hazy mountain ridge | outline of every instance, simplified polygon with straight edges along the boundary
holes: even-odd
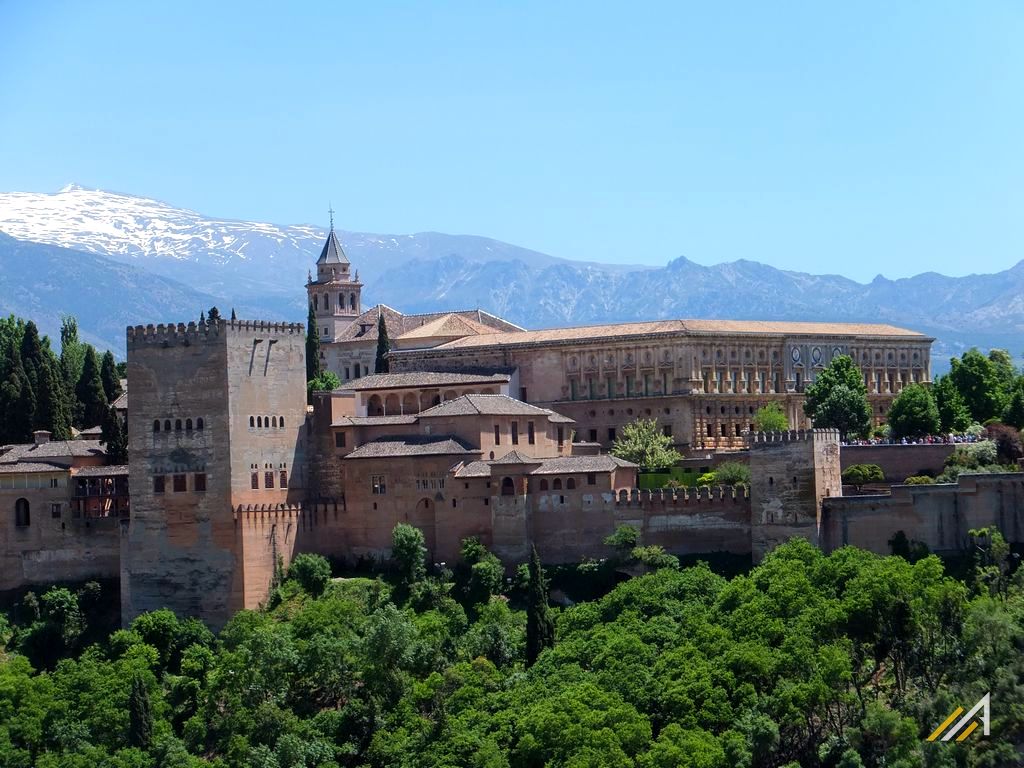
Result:
[[[338,231],[344,247],[364,283],[364,307],[380,301],[410,312],[481,307],[526,327],[536,327],[678,317],[888,322],[937,336],[936,362],[973,344],[1007,346],[1017,356],[1024,347],[1024,262],[997,274],[948,277],[932,272],[893,281],[880,276],[866,285],[835,274],[813,274],[785,271],[747,259],[705,267],[680,256],[662,268],[574,262],[483,237],[441,234],[383,235]],[[56,194],[0,193],[0,230],[20,239],[75,249],[79,253],[50,251],[46,258],[83,261],[82,250],[94,254],[91,264],[120,286],[121,315],[135,322],[172,320],[179,306],[185,320],[213,301],[248,315],[295,320],[304,318],[304,283],[326,236],[326,229],[305,225],[287,226],[213,218],[144,198],[71,186]],[[26,314],[20,308],[51,306],[74,313],[79,282],[38,285],[32,272],[7,268],[13,240],[0,239],[0,258],[10,299],[1,308]],[[124,334],[98,312],[81,317],[83,327],[121,352]],[[155,304],[142,276],[149,273],[173,279],[156,284],[164,298]],[[129,263],[139,272],[109,272]]]

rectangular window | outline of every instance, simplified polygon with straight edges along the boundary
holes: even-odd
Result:
[[[557,443],[560,448],[564,445],[564,427],[557,427]]]
[[[360,379],[360,367],[357,363],[354,367],[354,378],[358,379],[359,377]]]
[[[163,494],[165,491],[165,477],[161,475],[162,476],[154,476],[153,481],[153,490],[154,494]]]
[[[342,431],[335,433],[335,447],[342,448],[346,446],[346,433]]]
[[[173,491],[176,493],[187,492],[187,476],[184,474],[175,474],[173,477]]]
[[[625,377],[625,393],[628,398],[633,394],[633,378],[630,374]]]
[[[283,490],[288,487],[288,475],[287,470],[280,470],[279,474],[280,486]]]
[[[671,424],[665,424],[662,428],[663,435],[667,437],[673,437],[673,429]]]
[[[662,375],[662,385],[663,383],[662,392],[664,394],[669,394],[669,378],[667,373]]]
[[[616,427],[608,427],[608,439],[610,442],[616,439]]]
[[[735,424],[735,436],[739,438],[742,434],[742,425],[740,424]]]
[[[55,519],[59,519],[61,517],[62,507],[60,503],[51,503],[51,517]]]
[[[500,425],[495,424],[493,428],[494,432],[494,445],[500,445]]]
[[[328,334],[328,328],[326,327],[324,327],[322,331],[322,335],[325,336],[329,335]]]
[[[720,433],[722,437],[728,436],[727,435],[727,425],[725,424],[721,424],[720,427]]]
[[[265,489],[273,489],[275,484],[274,475],[274,471],[266,471],[264,474],[264,485]]]
[[[49,484],[50,488],[55,488],[59,487],[59,478],[55,477],[51,478],[50,479]]]
[[[527,425],[528,439],[528,444],[532,445],[535,444],[535,426],[534,422],[530,421]]]
[[[650,391],[651,377],[649,374],[645,374],[644,377],[644,393],[643,391],[644,396],[650,396]]]
[[[512,422],[511,427],[511,441],[512,445],[518,445],[519,439],[519,426],[518,422]]]
[[[570,379],[570,399],[574,401],[577,399],[578,394],[577,390],[578,388],[576,379]]]
[[[259,473],[254,471],[255,472],[251,472],[251,489],[255,490],[259,489]]]
[[[608,399],[612,399],[614,396],[614,388],[613,379],[609,377],[606,381],[607,389],[607,395]]]
[[[386,495],[386,480],[384,475],[371,475],[371,493],[374,495]]]
[[[196,473],[194,476],[194,490],[197,492],[205,492],[207,489],[207,477],[205,473]]]
[[[344,376],[345,380],[351,379],[350,378],[350,369],[347,365],[344,369]]]
[[[588,485],[596,485],[596,473],[588,473],[586,479]]]
[[[587,381],[588,385],[588,398],[592,400],[595,399],[595,392],[594,379],[589,377]]]
[[[520,387],[520,400],[524,402],[528,402],[527,391],[526,387]]]

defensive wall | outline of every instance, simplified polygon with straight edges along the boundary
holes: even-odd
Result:
[[[840,452],[841,468],[844,470],[855,464],[875,464],[881,468],[888,483],[902,484],[908,477],[919,475],[938,476],[943,470],[946,459],[952,454],[957,445],[951,444],[936,443],[907,445],[897,444],[875,445],[843,445]]]

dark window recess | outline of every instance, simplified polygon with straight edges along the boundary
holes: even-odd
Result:
[[[528,444],[532,445],[535,444],[536,439],[535,432],[535,425],[532,421],[527,423],[527,430]]]
[[[266,489],[270,489],[274,488],[275,482],[274,475],[274,471],[266,471],[264,478],[264,486]]]
[[[596,485],[596,473],[587,473],[587,485]]]
[[[187,492],[187,475],[183,474],[175,474],[173,477],[173,491],[177,493]]]
[[[287,470],[281,470],[279,474],[280,486],[283,490],[288,487],[288,475]]]
[[[196,473],[194,476],[194,490],[197,492],[205,492],[207,489],[207,477],[205,473]]]
[[[342,448],[346,446],[346,433],[342,431],[343,432],[335,432],[335,447]]]
[[[153,490],[154,494],[163,494],[165,491],[165,477],[161,475],[159,476],[153,476]]]
[[[251,472],[251,489],[255,490],[259,488],[259,472]]]
[[[616,427],[608,427],[608,440],[613,442],[616,438]]]
[[[519,426],[518,422],[512,422],[511,427],[511,443],[514,445],[518,445],[519,439]]]
[[[589,429],[589,442],[597,442],[597,429]]]
[[[51,517],[55,519],[60,519],[61,515],[62,508],[60,503],[51,503]]]
[[[500,442],[500,425],[494,425],[494,444],[499,446]]]
[[[669,437],[673,437],[673,430],[672,425],[667,424],[662,426],[663,435]]]

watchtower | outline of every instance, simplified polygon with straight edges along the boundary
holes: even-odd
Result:
[[[350,274],[351,265],[335,233],[332,214],[331,227],[317,263],[316,279],[310,274],[306,286],[309,305],[313,307],[320,342],[334,342],[362,312],[361,303],[361,287],[357,270],[354,277]]]

